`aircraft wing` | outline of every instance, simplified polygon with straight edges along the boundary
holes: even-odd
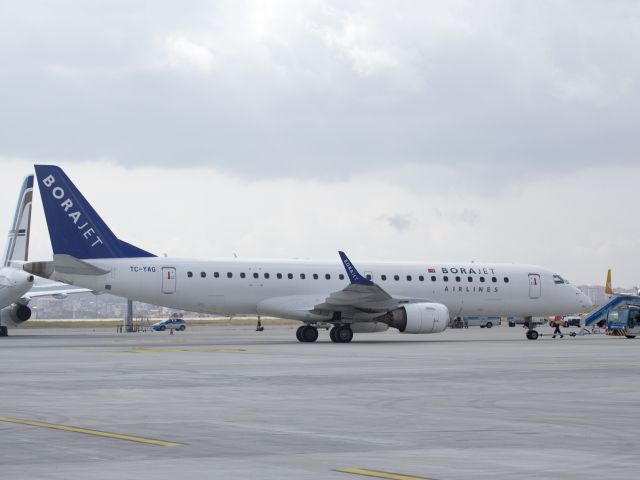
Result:
[[[421,298],[395,297],[386,292],[383,288],[372,281],[362,276],[348,258],[344,252],[340,251],[339,254],[351,283],[342,290],[330,294],[323,303],[315,305],[314,310],[319,312],[323,311],[340,312],[344,313],[353,312],[371,313],[380,314],[399,308],[403,304],[429,301],[429,299]]]
[[[348,258],[343,252],[339,252],[350,283],[340,291],[326,294],[296,295],[270,298],[258,303],[258,314],[308,321],[329,322],[337,318],[349,318],[364,321],[373,320],[381,315],[399,308],[404,304],[411,303],[429,302],[431,299],[421,298],[397,297],[392,296],[381,287],[370,280],[361,276]]]

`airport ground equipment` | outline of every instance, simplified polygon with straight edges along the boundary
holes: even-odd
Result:
[[[607,316],[607,330],[618,335],[623,335],[629,338],[635,338],[640,332],[640,306],[632,305],[628,305],[610,310]]]
[[[586,317],[584,319],[584,326],[589,327],[597,323],[602,320],[606,320],[609,312],[614,309],[626,306],[640,306],[640,296],[628,295],[619,295],[612,298],[608,303],[591,313]]]

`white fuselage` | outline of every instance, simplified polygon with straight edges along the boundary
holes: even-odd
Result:
[[[330,293],[340,291],[349,284],[342,263],[337,261],[281,260],[198,260],[151,257],[147,258],[101,259],[85,261],[110,272],[103,275],[78,275],[54,273],[56,280],[144,302],[172,308],[222,315],[269,315],[300,320],[313,319],[307,309],[323,302]],[[588,310],[591,302],[574,286],[567,283],[556,283],[552,272],[542,267],[517,264],[407,263],[355,262],[362,276],[368,276],[393,297],[417,299],[444,304],[452,316],[539,316],[571,314]]]
[[[10,267],[0,268],[0,309],[7,307],[16,302],[32,288],[34,280],[33,276],[22,270]]]

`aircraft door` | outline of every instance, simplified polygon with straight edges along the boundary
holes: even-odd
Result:
[[[162,270],[163,279],[162,282],[162,292],[165,294],[171,294],[176,292],[176,269],[173,267],[163,267]]]
[[[539,299],[541,296],[541,291],[540,274],[529,274],[529,293],[531,299]]]

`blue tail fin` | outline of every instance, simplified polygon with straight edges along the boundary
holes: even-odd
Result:
[[[11,261],[27,261],[29,244],[33,187],[33,175],[28,175],[24,180],[19,194],[18,201],[12,225],[9,231],[8,241],[0,267],[10,265]]]
[[[118,239],[62,170],[58,166],[36,165],[35,169],[47,223],[54,254],[63,254],[72,256],[79,259],[153,257],[154,255]]]

